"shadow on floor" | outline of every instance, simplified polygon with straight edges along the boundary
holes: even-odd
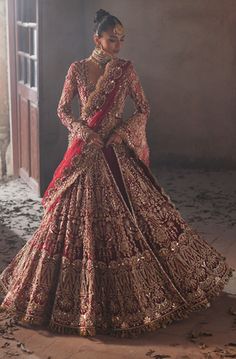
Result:
[[[19,236],[11,230],[4,225],[0,223],[0,274],[4,269],[11,261],[14,257],[24,245],[26,242]],[[0,207],[0,211],[1,213],[1,209]]]

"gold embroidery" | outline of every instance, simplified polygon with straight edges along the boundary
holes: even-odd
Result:
[[[218,295],[232,274],[234,269],[229,266],[222,255],[201,238],[183,219],[168,196],[152,174],[148,165],[148,153],[145,130],[149,107],[133,66],[130,66],[115,97],[113,106],[103,121],[99,132],[105,140],[115,130],[120,132],[124,141],[113,146],[127,194],[132,207],[132,214],[128,209],[102,151],[92,146],[85,146],[83,153],[74,157],[72,171],[65,169],[65,182],[57,181],[57,192],[49,190],[49,203],[60,193],[62,197],[51,212],[45,212],[40,225],[31,238],[0,275],[0,287],[5,296],[0,308],[22,321],[33,325],[44,324],[53,331],[83,335],[107,334],[125,337],[134,336],[146,331],[150,331],[163,327],[175,320],[187,317],[193,311],[209,307],[212,299]],[[74,62],[69,72],[69,82],[64,91],[68,88],[69,94],[65,94],[66,101],[62,100],[59,112],[62,116],[62,120],[70,129],[73,119],[69,108],[75,86],[78,90],[82,108],[80,113],[89,114],[98,104],[97,94],[86,87],[82,62]],[[120,69],[126,60],[117,61],[119,68],[113,63],[107,70],[105,81],[101,81],[97,88],[106,94],[113,90],[109,82],[110,74],[120,77]],[[136,103],[136,111],[127,121],[122,118],[125,100],[129,93]],[[84,118],[78,126],[77,131],[86,131]],[[91,108],[87,107],[88,98],[92,101]],[[141,139],[134,138],[140,133]]]

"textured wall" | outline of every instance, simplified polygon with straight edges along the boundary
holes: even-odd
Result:
[[[52,174],[62,158],[67,146],[67,129],[61,124],[57,114],[57,108],[66,74],[70,64],[77,59],[83,58],[84,54],[83,13],[84,13],[82,1],[74,0],[67,1],[61,0],[43,0],[40,2],[39,27],[39,75],[40,80],[39,89],[39,112],[40,134],[41,182],[44,190],[52,178]],[[75,103],[74,105],[75,113],[77,108]]]
[[[181,0],[177,1],[169,0],[128,0],[112,1],[104,0],[98,1],[86,0],[84,8],[85,37],[86,55],[93,49],[92,36],[92,21],[95,11],[101,7],[120,18],[126,28],[127,36],[123,49],[119,56],[133,60],[139,73],[151,106],[151,114],[148,126],[148,135],[152,157],[152,165],[163,163],[200,166],[236,166],[236,148],[235,144],[236,126],[236,87],[235,83],[236,63],[236,0]]]

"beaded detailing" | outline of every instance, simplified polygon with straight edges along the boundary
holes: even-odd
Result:
[[[132,207],[132,214],[123,199],[103,152],[92,146],[86,146],[82,155],[74,157],[72,170],[65,182],[57,182],[57,191],[63,190],[61,199],[50,213],[46,212],[39,227],[31,238],[0,275],[0,290],[4,293],[5,297],[0,307],[1,311],[7,311],[13,315],[22,323],[45,325],[53,331],[61,333],[72,333],[84,336],[99,334],[106,334],[124,337],[132,337],[146,331],[152,331],[165,326],[175,319],[186,318],[192,311],[208,308],[211,300],[217,296],[232,275],[234,269],[229,266],[223,256],[196,234],[184,220],[162,188],[158,185],[149,168],[145,127],[149,113],[149,107],[138,77],[132,64],[122,80],[108,116],[103,119],[101,133],[106,138],[114,130],[120,131],[124,140],[121,144],[113,145],[127,194]],[[96,109],[113,86],[110,77],[112,73],[119,77],[125,60],[120,59],[108,62],[107,69],[88,102],[88,90],[83,74],[81,62],[72,63],[65,85],[59,114],[63,124],[70,128],[73,117],[71,110],[71,100],[78,93],[82,107],[81,112],[86,120]],[[127,120],[122,119],[125,100],[130,93],[135,105],[135,111]]]
[[[97,47],[95,47],[95,48],[89,58],[89,59],[101,68],[105,68],[104,67],[108,62],[114,58],[116,57],[110,54],[109,54],[102,49]]]

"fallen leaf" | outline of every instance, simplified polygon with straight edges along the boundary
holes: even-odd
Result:
[[[150,349],[145,355],[155,359],[159,359],[170,358],[170,356],[168,355],[157,354],[153,355],[155,352],[154,350]]]
[[[8,355],[7,356],[13,357],[11,356],[19,356],[20,354],[16,352],[15,353],[11,352],[7,351],[9,352],[4,352]]]
[[[28,352],[26,353],[32,354],[33,352],[34,351],[28,350],[25,346],[25,344],[21,342],[18,342],[17,345],[23,352]]]
[[[188,333],[188,337],[190,341],[195,342],[194,340],[195,340],[200,337],[205,336],[212,336],[212,333],[211,332],[203,331],[205,332],[201,331],[190,331],[192,332]]]
[[[209,359],[213,359],[213,358],[210,352],[206,352],[208,353],[203,353],[204,358]]]
[[[16,338],[12,335],[10,335],[6,333],[7,334],[3,334],[2,337],[2,338],[10,340],[14,340]]]
[[[211,336],[214,335],[210,332],[201,332],[200,330],[199,335],[200,336]]]
[[[205,343],[199,343],[199,347],[200,349],[204,349],[208,347]]]
[[[224,352],[224,349],[219,347],[217,347],[212,351],[220,353]]]
[[[155,354],[155,351],[150,349],[145,355],[147,356],[151,356],[154,352]]]
[[[195,338],[199,337],[199,333],[192,331],[189,333],[188,332],[188,337],[192,339]]]

